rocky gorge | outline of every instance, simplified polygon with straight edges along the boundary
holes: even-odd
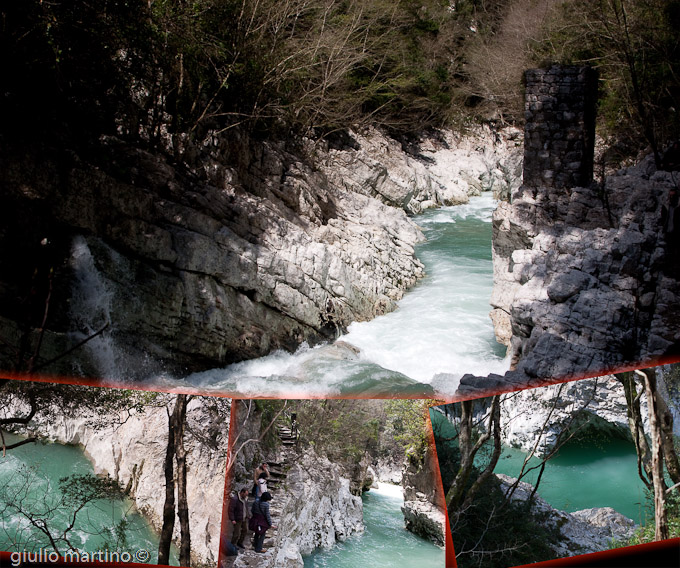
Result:
[[[487,390],[503,390],[586,376],[596,376],[632,366],[649,366],[678,359],[680,340],[675,322],[678,314],[677,221],[678,164],[671,144],[662,158],[649,155],[637,163],[605,175],[606,151],[598,159],[601,171],[600,180],[593,180],[597,83],[591,69],[554,66],[549,69],[526,71],[523,183],[493,214],[494,287],[491,312],[498,340],[508,346],[512,357],[511,370],[504,378],[495,376],[478,382],[473,376],[461,381],[460,395],[469,396]]]
[[[425,138],[407,152],[400,143],[374,130],[330,140],[277,143],[236,134],[207,136],[201,143],[183,149],[181,162],[161,154],[130,147],[113,138],[102,139],[101,155],[82,156],[50,150],[39,156],[32,151],[6,149],[7,165],[2,174],[4,211],[8,212],[2,239],[2,265],[7,267],[0,308],[3,335],[16,345],[37,340],[35,314],[45,310],[44,290],[51,286],[48,323],[41,337],[41,362],[61,356],[45,372],[115,378],[143,378],[162,371],[182,374],[267,354],[278,347],[293,350],[302,343],[332,339],[351,322],[365,320],[394,309],[396,300],[422,276],[422,266],[414,256],[413,245],[423,237],[408,215],[433,206],[461,203],[483,190],[507,192],[518,184],[521,138],[516,130],[499,133],[486,128],[461,138],[445,131]],[[101,336],[71,353],[68,349],[106,327]],[[9,351],[5,351],[5,368],[23,368]]]
[[[644,522],[649,523],[649,512],[644,512],[645,490],[637,475],[637,456],[631,432],[631,417],[622,379],[610,375],[500,394],[500,440],[504,446],[493,475],[500,481],[501,497],[520,504],[530,503],[531,512],[548,531],[547,542],[558,557],[585,554],[611,548],[613,542],[627,542]],[[680,410],[675,367],[656,368],[659,397],[671,415],[664,419],[674,425],[674,436],[678,436],[677,417]],[[635,378],[644,435],[651,437],[647,403],[642,379],[632,374]],[[475,407],[474,422],[480,425],[487,420],[491,399],[481,399]],[[438,446],[458,436],[440,426],[438,414],[433,418]],[[453,424],[459,424],[460,416],[456,404],[436,408]],[[489,456],[480,460],[479,468]],[[537,484],[537,490],[526,480]],[[616,487],[608,493],[606,487]]]
[[[252,470],[255,464],[269,463],[268,489],[272,495],[271,508],[274,527],[268,530],[263,554],[257,554],[247,545],[236,557],[226,558],[225,566],[241,567],[248,566],[302,568],[306,557],[315,551],[329,549],[353,536],[360,538],[366,528],[361,495],[383,486],[403,487],[402,525],[412,532],[443,547],[444,543],[445,519],[441,490],[435,481],[436,457],[428,449],[421,455],[416,452],[409,456],[386,455],[386,449],[373,448],[370,452],[362,452],[363,458],[339,458],[327,445],[327,440],[321,439],[311,444],[307,440],[308,435],[302,427],[299,442],[288,441],[290,429],[277,421],[279,441],[272,445],[263,441],[262,433],[267,423],[260,424],[260,411],[246,410],[242,401],[238,412],[247,412],[247,419],[241,425],[236,447],[239,448],[232,474],[232,491],[252,486]],[[352,401],[351,407],[379,408],[382,401]],[[240,446],[239,440],[261,441]],[[318,401],[306,401],[311,406],[319,405]],[[348,420],[343,415],[334,420]]]
[[[514,129],[495,131],[487,127],[459,136],[443,131],[424,136],[417,144],[402,144],[373,129],[324,140],[279,143],[216,135],[183,150],[183,161],[129,147],[113,138],[103,140],[106,163],[69,154],[67,161],[55,151],[40,162],[35,154],[8,151],[8,167],[3,173],[5,211],[29,215],[33,222],[17,227],[18,216],[9,214],[3,235],[2,262],[7,269],[0,306],[0,328],[11,346],[41,345],[40,362],[51,362],[44,372],[126,379],[188,373],[264,355],[282,347],[291,352],[301,344],[335,339],[351,322],[366,320],[394,309],[396,300],[424,274],[412,248],[423,236],[410,216],[427,208],[460,203],[486,189],[511,200],[500,202],[493,219],[494,287],[490,312],[498,339],[512,354],[512,369],[506,376],[466,377],[457,394],[465,396],[577,376],[602,374],[610,369],[674,356],[678,341],[674,326],[678,282],[673,269],[674,230],[669,230],[670,192],[675,189],[677,174],[657,169],[651,159],[611,175],[600,186],[563,188],[521,186],[522,134]],[[47,325],[38,341],[37,314],[43,313],[46,288],[51,287]],[[22,369],[15,350],[3,348],[6,369]],[[101,330],[101,335],[75,351],[68,350]]]
[[[117,482],[152,526],[159,534],[163,523],[163,511],[165,498],[164,465],[168,435],[168,419],[165,407],[161,404],[155,407],[147,407],[142,411],[100,413],[82,409],[78,416],[38,413],[26,426],[15,426],[13,430],[23,435],[36,437],[43,442],[52,442],[79,446],[92,464],[97,475],[109,476]],[[189,473],[187,479],[187,495],[191,536],[192,566],[215,566],[218,558],[222,516],[220,507],[214,505],[222,502],[225,484],[229,415],[225,404],[196,396],[189,402],[187,410],[185,446]],[[24,414],[24,404],[19,402],[5,409],[4,413]],[[172,537],[179,543],[180,524],[177,519]],[[150,551],[152,559],[156,557],[156,551]]]

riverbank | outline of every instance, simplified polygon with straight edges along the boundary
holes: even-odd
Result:
[[[52,442],[80,447],[97,475],[108,475],[123,488],[138,510],[159,534],[162,528],[165,493],[164,463],[167,451],[168,429],[168,415],[165,407],[172,408],[176,395],[153,395],[156,400],[143,404],[141,409],[133,407],[107,411],[101,408],[90,409],[84,404],[78,407],[76,415],[54,409],[50,412],[39,411],[26,426],[15,426],[16,432]],[[192,563],[196,565],[214,565],[218,558],[221,521],[221,508],[214,503],[222,503],[226,471],[226,459],[229,418],[226,401],[195,397],[188,402],[184,442],[189,473],[187,477],[187,496],[191,534]],[[7,414],[25,415],[26,403],[18,402],[3,410]],[[180,539],[180,521],[176,519],[173,536],[177,543]]]
[[[489,299],[492,291],[491,216],[497,202],[488,193],[470,198],[467,204],[426,211],[414,218],[427,239],[415,247],[415,254],[425,267],[426,276],[397,303],[397,310],[366,322],[355,322],[332,344],[301,348],[293,354],[277,352],[266,357],[192,375],[181,382],[192,387],[214,391],[247,393],[253,396],[271,392],[280,396],[333,396],[337,395],[388,396],[398,393],[402,396],[434,396],[438,393],[450,396],[454,393],[460,378],[466,371],[481,374],[504,372],[507,368],[503,346],[496,342],[489,314]]]
[[[561,188],[523,186],[513,194],[511,203],[502,203],[494,214],[494,292],[491,300],[496,336],[509,347],[512,357],[511,371],[503,376],[465,378],[459,392],[463,396],[480,396],[493,391],[508,390],[585,376],[599,376],[621,369],[675,362],[680,352],[680,337],[676,326],[680,285],[675,263],[677,225],[669,220],[677,208],[673,203],[678,173],[657,168],[651,155],[634,166],[624,168],[605,178],[600,186]]]
[[[38,157],[25,149],[7,152],[8,168],[3,171],[8,209],[32,211],[32,236],[13,241],[12,255],[38,259],[54,269],[56,287],[49,303],[52,316],[41,347],[43,359],[51,359],[108,324],[100,336],[57,362],[45,372],[126,380],[197,371],[265,355],[277,349],[293,351],[303,344],[333,339],[353,321],[364,321],[394,309],[396,300],[424,274],[413,248],[423,236],[406,213],[449,203],[460,203],[483,190],[505,191],[514,184],[522,144],[517,132],[497,133],[485,127],[461,138],[446,132],[420,139],[418,152],[409,152],[380,132],[348,133],[355,143],[338,148],[323,144],[254,141],[244,135],[227,139],[213,132],[187,156],[187,163],[175,164],[165,155],[148,153],[110,137],[103,141],[107,156],[106,163],[68,157],[55,148]],[[20,339],[19,316],[7,302],[0,301],[0,320],[5,336]],[[19,282],[7,281],[5,289],[21,297]],[[9,237],[19,229],[10,225],[5,234]],[[34,179],[25,180],[25,171],[36,172]],[[49,245],[39,249],[43,237]]]
[[[647,449],[637,450],[634,441],[651,435],[644,381],[653,379],[657,389],[655,404],[664,424],[664,439],[673,438],[673,415],[677,413],[678,396],[669,396],[677,387],[677,368],[665,367],[637,373],[601,377],[553,385],[438,407],[431,409],[432,423],[444,489],[448,495],[449,511],[459,529],[453,533],[454,545],[463,562],[478,562],[477,551],[505,548],[514,550],[513,562],[519,564],[599,551],[622,545],[640,536],[642,527],[654,527],[655,511],[646,480],[651,475],[645,464]],[[663,454],[667,469],[666,487],[672,486],[677,476],[673,451],[664,445]],[[535,546],[524,550],[518,545],[528,533],[536,535]],[[488,440],[477,454],[469,442],[471,437]],[[675,516],[672,493],[665,505],[669,520]],[[626,392],[637,392],[635,403],[626,401]],[[466,472],[464,491],[456,491]],[[633,420],[630,408],[633,404],[639,419]],[[505,531],[502,537],[495,536],[502,526]]]
[[[385,477],[401,483],[399,500],[389,502],[390,524],[399,527],[400,538],[411,538],[441,552],[431,541],[444,542],[445,520],[442,494],[435,477],[436,461],[425,445],[425,402],[412,400],[313,400],[257,401],[239,401],[235,417],[237,437],[251,442],[240,447],[234,461],[231,491],[252,487],[252,470],[264,462],[269,465],[268,489],[272,495],[271,508],[274,527],[268,530],[265,540],[266,553],[258,554],[252,551],[248,543],[238,556],[227,559],[226,566],[243,567],[255,562],[264,567],[302,568],[317,551],[332,550],[345,543],[352,549],[368,531],[375,531],[381,523],[371,526],[363,506],[375,488],[382,488]],[[297,435],[291,436],[291,419],[294,415]]]
[[[67,484],[82,484],[80,476],[94,477],[95,469],[80,447],[50,442],[40,442],[19,447],[10,451],[0,462],[0,551],[20,551],[53,550],[51,540],[62,555],[67,550],[67,542],[80,552],[93,553],[106,549],[129,555],[131,561],[143,560],[145,551],[150,559],[156,558],[160,534],[144,517],[132,502],[121,494],[101,500],[87,502],[79,511],[73,512],[82,503],[76,499],[72,504],[63,492],[70,488],[60,480],[66,479]],[[24,438],[4,433],[5,442],[9,445]],[[173,549],[171,558],[172,565],[178,565],[177,550]],[[31,523],[31,518],[40,525],[43,521],[45,532]],[[75,521],[71,530],[66,530],[71,524],[73,518]]]
[[[405,530],[401,508],[403,504],[403,491],[401,487],[379,482],[378,487],[372,488],[362,495],[365,531],[360,534],[350,538],[328,550],[319,550],[304,558],[304,568],[350,568],[358,566],[393,567],[414,568],[418,567],[439,568],[444,564],[444,551],[425,540]]]

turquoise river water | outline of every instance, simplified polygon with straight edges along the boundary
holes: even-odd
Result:
[[[617,438],[598,436],[591,436],[571,441],[559,449],[556,456],[548,461],[538,489],[538,495],[554,507],[569,512],[596,507],[610,507],[640,524],[644,523],[646,506],[644,486],[638,476],[636,452],[632,442]],[[494,472],[516,477],[527,454],[523,451],[505,446]],[[442,437],[452,437],[455,429],[440,412],[430,411],[431,415],[436,422],[435,431]],[[535,483],[538,471],[529,474],[524,480],[531,484]],[[538,464],[539,460],[533,457],[528,465]]]
[[[59,534],[70,522],[69,512],[73,508],[60,505],[62,495],[59,489],[59,479],[73,475],[94,474],[93,467],[79,448],[55,443],[25,445],[7,452],[4,458],[0,455],[0,551],[52,551],[48,537],[30,523],[27,516],[16,511],[17,504],[37,517],[47,519],[51,534]],[[94,500],[78,513],[76,524],[68,537],[75,549],[91,553],[106,549],[115,550],[116,536],[113,527],[124,517],[127,521],[125,529],[126,545],[117,549],[120,553],[126,551],[132,555],[131,561],[137,561],[135,554],[139,551],[147,551],[152,562],[157,558],[158,536],[145,519],[134,508],[131,502],[126,500]],[[6,443],[10,444],[20,438],[10,434],[5,434]],[[59,551],[64,554],[68,547],[62,543]],[[177,564],[176,553],[173,562]]]
[[[442,568],[444,564],[444,551],[435,545],[411,533],[404,528],[404,520],[400,508],[404,502],[401,487],[382,484],[378,489],[372,489],[364,494],[363,499],[365,531],[351,537],[327,550],[321,549],[304,558],[304,568]]]
[[[454,392],[463,373],[471,373],[482,376],[506,372],[505,348],[496,342],[489,314],[493,277],[491,245],[491,216],[496,204],[490,195],[471,198],[469,204],[427,211],[415,218],[428,240],[416,247],[416,255],[425,265],[426,277],[402,298],[395,311],[367,322],[353,323],[339,340],[360,349],[359,357],[349,359],[339,357],[338,352],[323,345],[312,348],[304,345],[294,354],[279,351],[265,357],[191,375],[184,381],[203,390],[216,390],[256,396],[316,396],[327,397],[341,395],[387,396],[396,394],[429,396]]]

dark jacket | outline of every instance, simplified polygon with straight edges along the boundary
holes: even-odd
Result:
[[[228,512],[229,520],[234,521],[240,522],[246,520],[246,513],[245,504],[239,498],[237,493],[231,497],[228,508]]]
[[[268,501],[264,501],[256,500],[253,504],[251,511],[254,516],[259,513],[265,518],[269,526],[271,527],[273,523],[270,514],[270,505]]]

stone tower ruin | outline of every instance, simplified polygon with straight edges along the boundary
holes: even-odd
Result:
[[[524,186],[553,188],[586,187],[592,182],[597,91],[597,71],[587,66],[555,66],[548,69],[530,69],[525,72],[526,89],[525,100],[525,127],[523,180]]]

